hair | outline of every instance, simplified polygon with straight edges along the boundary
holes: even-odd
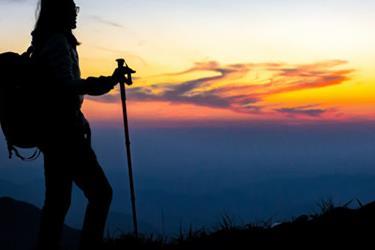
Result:
[[[43,46],[43,45],[50,36],[55,33],[63,33],[67,38],[69,43],[73,46],[77,46],[80,44],[74,35],[71,28],[67,24],[68,17],[73,6],[75,6],[73,0],[39,0],[36,12],[37,20],[33,32],[31,33],[32,37],[32,44],[35,50]]]

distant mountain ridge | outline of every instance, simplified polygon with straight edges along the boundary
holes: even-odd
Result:
[[[315,211],[320,200],[330,198],[337,204],[343,204],[353,199],[358,199],[365,204],[374,199],[373,193],[375,189],[375,176],[363,174],[353,175],[336,174],[307,177],[294,177],[259,180],[249,178],[248,182],[237,182],[234,178],[232,187],[204,189],[206,175],[201,175],[201,181],[194,180],[191,184],[181,181],[171,182],[155,179],[140,179],[137,191],[137,209],[139,209],[140,230],[145,233],[164,234],[171,236],[178,234],[181,228],[187,229],[191,224],[195,229],[208,226],[215,226],[223,213],[229,214],[238,220],[252,222],[267,220],[271,217],[277,221],[288,219],[296,215]],[[111,206],[111,213],[107,225],[106,234],[117,235],[121,232],[132,232],[131,218],[127,185],[122,184],[123,179],[120,174],[110,174],[114,191],[114,199]],[[44,194],[44,180],[42,179],[25,183],[19,182],[12,183],[12,178],[8,178],[6,171],[0,169],[0,196],[7,196],[42,207]],[[86,204],[86,200],[79,190],[74,189],[72,199],[72,204],[67,217],[66,224],[78,230],[81,226]],[[184,186],[190,188],[185,190]]]
[[[31,250],[35,245],[39,229],[41,210],[33,205],[15,200],[9,197],[0,197],[0,249],[5,250]],[[79,238],[79,231],[65,225],[63,233],[63,249],[68,250],[73,250],[77,249]]]

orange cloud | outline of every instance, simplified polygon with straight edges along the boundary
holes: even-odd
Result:
[[[323,109],[313,105],[306,104],[305,106],[286,108],[281,106],[288,106],[288,104],[279,104],[278,108],[272,107],[264,101],[268,97],[277,94],[310,89],[322,88],[335,85],[342,84],[351,78],[352,69],[340,69],[339,67],[347,65],[347,61],[337,60],[332,60],[312,64],[292,65],[281,63],[275,63],[253,64],[255,63],[223,65],[215,61],[203,62],[196,63],[193,67],[183,71],[174,73],[164,74],[163,77],[167,79],[171,76],[180,76],[203,71],[212,73],[212,75],[199,77],[178,83],[154,83],[149,86],[134,87],[129,89],[128,99],[139,102],[165,102],[177,104],[189,104],[212,108],[225,109],[241,113],[256,114],[266,114],[275,113],[289,115],[307,115],[312,117],[316,117],[331,111],[335,109]],[[117,95],[101,97],[100,101],[105,102],[113,102],[119,100]]]

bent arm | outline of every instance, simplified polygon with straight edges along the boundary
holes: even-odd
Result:
[[[56,82],[54,86],[60,91],[65,91],[80,95],[90,94],[88,95],[99,95],[107,93],[115,84],[112,77],[90,77],[86,79],[81,79],[79,69],[78,58],[74,49],[72,49],[66,37],[62,34],[54,34],[47,42],[46,46],[41,52],[41,56],[51,75]]]

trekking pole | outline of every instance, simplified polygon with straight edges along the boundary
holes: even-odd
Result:
[[[124,59],[117,59],[118,66],[117,70],[119,71],[118,73],[122,75],[126,75],[126,78],[120,80],[119,85],[120,83],[121,101],[122,101],[123,117],[125,137],[126,151],[127,155],[128,171],[129,175],[130,193],[131,197],[132,211],[134,231],[136,238],[138,238],[138,226],[137,222],[136,203],[134,183],[133,177],[132,164],[130,144],[130,140],[128,122],[126,102],[126,94],[125,83],[128,85],[132,85],[132,78],[131,74],[135,73],[137,72],[128,67]]]

